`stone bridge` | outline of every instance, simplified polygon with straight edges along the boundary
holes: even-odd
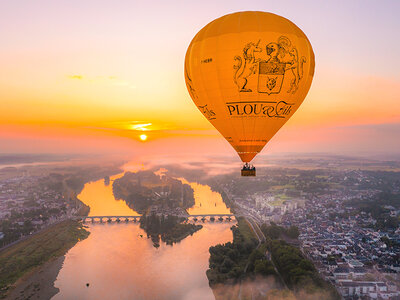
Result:
[[[101,223],[106,222],[110,223],[111,222],[122,222],[120,221],[129,222],[135,222],[139,221],[141,216],[86,216],[79,218],[84,222],[90,222],[94,223],[97,222]],[[176,216],[182,218],[183,218],[187,221],[195,221],[193,222],[202,221],[214,221],[216,220],[221,221],[228,220],[229,222],[233,218],[237,218],[232,214],[199,214],[197,215],[190,215]]]

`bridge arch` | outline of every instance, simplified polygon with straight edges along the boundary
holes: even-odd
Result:
[[[118,222],[116,223],[123,222],[137,222],[141,216],[120,216],[84,216],[79,218],[85,223],[87,222],[96,223],[105,223]],[[225,221],[231,221],[233,218],[236,219],[236,216],[232,214],[201,214],[197,215],[177,216],[184,218],[186,222],[189,221],[199,222],[202,221],[209,221],[213,222],[218,221],[222,222]]]

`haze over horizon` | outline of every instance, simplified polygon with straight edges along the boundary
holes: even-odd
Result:
[[[0,27],[5,28],[0,35],[0,152],[37,153],[75,153],[172,154],[177,152],[190,155],[224,155],[236,158],[235,152],[223,138],[203,117],[192,102],[186,89],[183,72],[184,56],[191,39],[201,28],[214,19],[231,12],[246,10],[269,11],[290,19],[306,33],[314,49],[316,60],[316,71],[310,91],[299,111],[267,145],[261,154],[313,152],[356,154],[397,154],[400,147],[400,140],[395,138],[400,135],[400,61],[397,56],[400,51],[400,42],[396,37],[400,22],[396,15],[400,8],[400,2],[386,0],[385,5],[371,1],[341,1],[317,3],[313,1],[281,1],[277,3],[270,1],[231,1],[229,5],[207,1],[194,3],[176,1],[144,3],[121,1],[114,3],[106,1],[60,1],[10,2],[0,3]],[[141,134],[146,134],[148,140],[140,141]]]

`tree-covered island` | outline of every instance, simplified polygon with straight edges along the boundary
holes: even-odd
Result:
[[[139,171],[135,173],[128,172],[120,178],[115,180],[113,184],[113,191],[114,195],[117,199],[121,199],[125,201],[129,207],[142,214],[160,213],[167,214],[170,212],[181,214],[186,214],[186,209],[194,205],[194,199],[193,190],[188,184],[184,184],[179,180],[165,174],[159,176],[151,171]]]
[[[117,179],[113,182],[113,192],[116,199],[121,199],[125,201],[129,207],[142,214],[140,221],[140,226],[147,234],[148,238],[151,238],[156,248],[160,245],[160,240],[170,245],[180,241],[202,228],[202,225],[196,225],[182,222],[186,219],[177,215],[183,216],[187,215],[186,209],[191,207],[195,204],[194,197],[194,192],[190,185],[185,184],[171,176],[168,173],[159,175],[151,171],[139,171],[137,172],[126,172],[121,178]]]
[[[140,227],[146,231],[147,236],[151,238],[153,242],[155,247],[159,246],[160,239],[167,244],[171,245],[180,241],[199,230],[204,226],[187,223],[182,223],[184,219],[174,216],[169,215],[167,216],[162,215],[160,216],[153,214],[149,216],[143,215],[140,219]]]

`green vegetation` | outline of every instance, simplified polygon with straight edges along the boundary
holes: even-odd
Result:
[[[295,226],[290,226],[289,228],[285,228],[277,225],[273,222],[271,222],[271,225],[262,224],[261,229],[263,231],[264,235],[269,237],[272,239],[277,239],[281,237],[287,237],[293,239],[297,239],[300,233],[299,232],[298,228]]]
[[[353,214],[355,215],[364,212],[371,215],[377,221],[373,227],[377,230],[393,230],[397,229],[400,225],[400,221],[398,217],[390,216],[390,210],[384,207],[391,206],[399,210],[400,206],[400,194],[395,194],[388,192],[382,192],[377,195],[368,199],[359,200],[359,199],[347,201],[345,205],[356,208]]]
[[[210,255],[209,264],[209,268],[206,273],[211,287],[219,283],[234,283],[238,280],[247,277],[251,277],[257,275],[275,275],[274,269],[270,261],[266,259],[265,252],[266,248],[263,246],[257,248],[258,241],[255,236],[252,230],[244,218],[238,218],[238,225],[232,226],[233,238],[233,242],[229,242],[222,245],[220,244],[209,248]]]
[[[285,202],[286,200],[290,199],[289,197],[284,194],[279,194],[275,196],[275,199],[277,200],[271,201],[269,203],[270,205],[275,206],[282,206]]]
[[[0,240],[0,248],[18,240],[22,237],[27,236],[47,226],[50,219],[61,219],[65,217],[67,213],[70,213],[72,208],[76,209],[79,216],[88,216],[90,208],[79,200],[77,196],[83,189],[85,183],[102,178],[107,174],[120,172],[120,168],[115,165],[90,165],[83,164],[81,165],[60,167],[56,165],[53,167],[40,167],[28,168],[30,174],[37,174],[29,180],[23,183],[26,186],[22,189],[14,183],[9,188],[14,191],[24,190],[19,197],[25,198],[23,204],[24,210],[19,209],[19,204],[12,200],[7,200],[7,210],[10,216],[0,221],[0,232],[4,233],[4,238]],[[25,172],[24,169],[18,169],[18,177]]]
[[[294,187],[294,185],[292,184],[287,184],[283,185],[277,185],[272,187],[272,190],[280,190],[289,189],[293,189]]]
[[[140,213],[145,214],[151,206],[156,206],[162,209],[176,208],[180,207],[185,209],[194,206],[194,195],[193,190],[188,184],[184,184],[179,180],[166,175],[160,177],[151,171],[139,171],[135,173],[128,172],[120,178],[116,179],[113,183],[113,192],[116,198],[124,200],[128,206]]]
[[[258,242],[255,234],[248,223],[248,222],[245,218],[241,217],[240,216],[237,220],[238,223],[237,226],[239,230],[240,231],[236,232],[241,234],[237,236],[239,237],[243,237],[244,241],[245,242],[252,243],[256,243]],[[235,230],[234,232],[234,242],[235,240]],[[238,242],[242,240],[240,239],[236,240],[238,241]]]
[[[287,239],[285,238],[297,239],[299,235],[299,231],[297,227],[293,226],[286,228],[279,226],[272,222],[271,225],[262,224],[261,229],[267,239],[266,246],[270,252],[274,263],[279,273],[287,286],[297,294],[301,293],[305,293],[308,295],[324,294],[324,299],[340,299],[339,295],[334,287],[320,277],[318,272],[310,261],[304,257],[298,248],[287,243],[279,238]]]
[[[202,225],[188,224],[180,223],[185,219],[174,216],[167,215],[167,217],[154,215],[147,216],[143,215],[140,219],[140,227],[144,229],[148,235],[148,236],[152,238],[155,247],[158,247],[160,239],[167,244],[171,245],[180,241],[199,230],[203,227]]]
[[[305,258],[298,248],[287,243],[279,238],[292,239],[297,239],[299,232],[298,228],[294,226],[285,228],[272,223],[268,225],[264,224],[261,228],[268,241],[259,245],[252,229],[244,218],[238,218],[238,225],[232,226],[233,236],[233,242],[217,245],[210,248],[209,270],[207,270],[207,277],[217,299],[236,299],[239,292],[237,283],[246,282],[257,285],[257,279],[273,276],[279,287],[282,280],[292,292],[286,290],[276,291],[271,294],[265,295],[265,299],[286,299],[307,298],[332,300],[341,299],[334,287],[320,277],[312,262]]]
[[[272,275],[276,275],[276,273],[273,265],[271,261],[267,259],[265,255],[267,251],[267,247],[264,243],[261,247],[252,252],[249,258],[249,263],[248,270],[249,272],[254,271],[254,274],[257,274],[265,276]]]
[[[12,210],[10,218],[0,221],[0,231],[4,233],[5,237],[0,240],[0,247],[7,245],[21,238],[21,236],[25,236],[36,230],[37,226],[34,226],[30,220],[34,217],[41,215],[41,210],[37,209],[33,210],[27,211],[20,213],[16,210]],[[46,220],[49,218],[44,214],[48,212],[43,212],[42,218],[38,220]],[[18,219],[23,219],[26,220],[18,224]]]
[[[85,230],[80,222],[72,220],[67,220],[50,227],[0,252],[0,298],[4,297],[7,291],[14,282],[25,274],[49,260],[56,257],[63,255],[77,242],[88,237],[89,233]]]
[[[333,286],[321,278],[312,263],[304,257],[298,248],[292,246],[281,240],[270,240],[268,243],[268,247],[271,252],[273,261],[288,287],[295,292],[305,292],[312,295],[312,294],[325,293],[325,299],[340,299],[339,294]]]

